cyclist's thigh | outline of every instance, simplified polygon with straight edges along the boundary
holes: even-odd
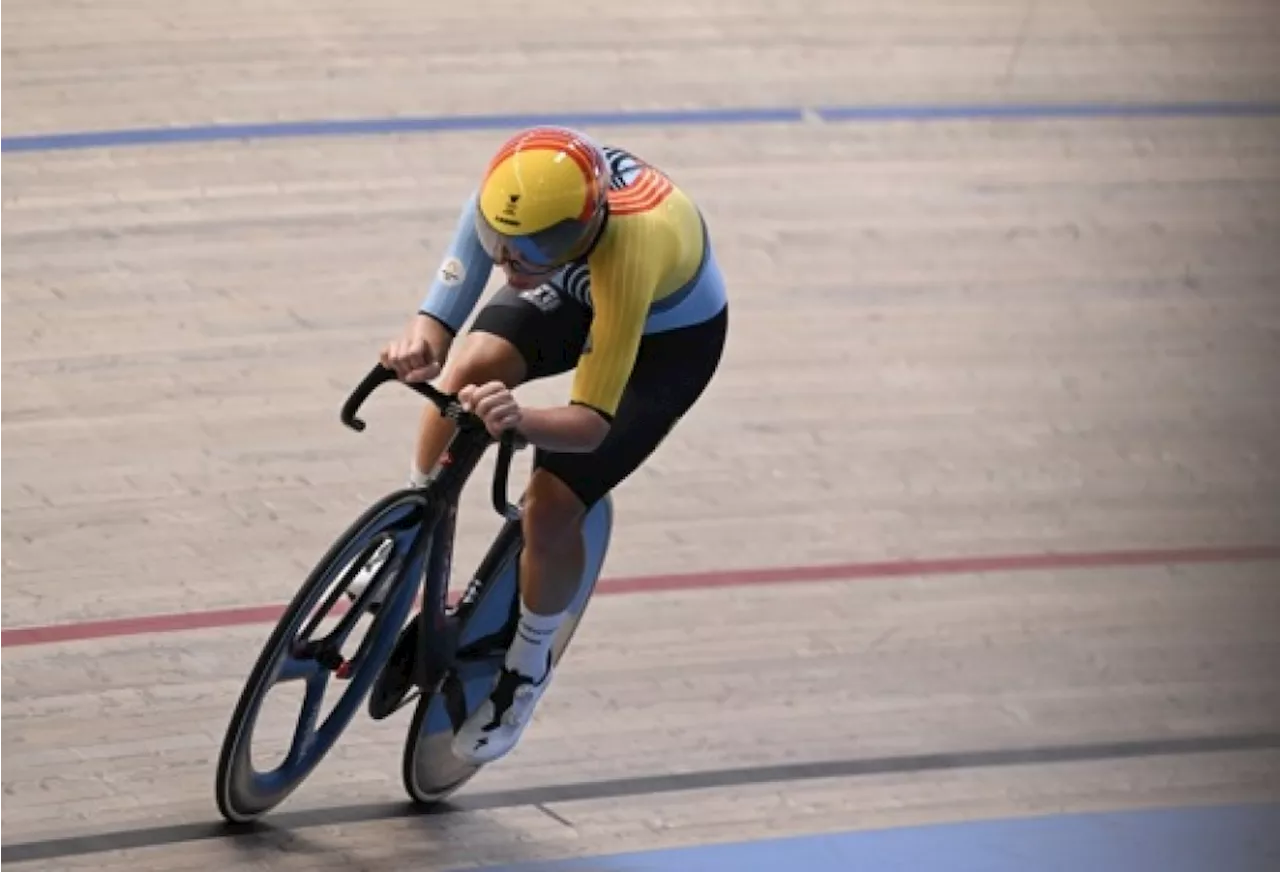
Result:
[[[504,285],[476,316],[472,332],[499,336],[513,345],[524,360],[527,369],[526,379],[531,380],[559,374],[575,368],[588,336],[592,319],[590,310],[572,298],[546,285],[528,291],[520,291]]]
[[[607,436],[593,453],[562,453],[537,450],[535,466],[559,477],[588,508],[632,474],[656,449],[705,390],[718,366],[727,332],[727,309],[723,309],[717,316],[699,324],[643,338],[632,373]]]

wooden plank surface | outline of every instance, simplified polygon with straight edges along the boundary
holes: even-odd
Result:
[[[703,402],[647,467],[619,490],[612,577],[1003,554],[1280,544],[1280,118],[1206,117],[655,126],[592,128],[668,168],[705,209],[731,289],[733,330],[723,369]],[[520,751],[473,782],[466,795],[545,789],[549,798],[425,819],[366,811],[400,801],[398,757],[404,722],[361,723],[287,808],[297,826],[251,839],[180,839],[212,818],[212,766],[223,729],[265,624],[4,649],[5,847],[108,834],[96,849],[23,864],[24,868],[437,868],[802,832],[1068,810],[1259,799],[1275,795],[1279,756],[1266,748],[787,781],[788,764],[1079,744],[1266,737],[1280,728],[1275,561],[995,572],[602,596]],[[340,401],[415,305],[498,131],[266,140],[5,154],[3,162],[3,619],[5,628],[280,603],[359,508],[403,479],[417,406],[407,393],[378,398],[359,437],[337,423]],[[749,0],[693,11],[666,0],[636,10],[552,3],[513,38],[493,36],[517,6],[484,2],[446,12],[393,0],[372,4],[11,3],[4,20],[4,136],[154,125],[532,111],[1022,100],[1276,100],[1276,6],[1263,1],[1092,4],[811,2],[798,14]],[[556,785],[757,768],[782,780],[557,802]],[[473,565],[496,526],[479,485],[467,493],[459,565]],[[562,401],[561,379],[522,390],[531,402]]]
[[[334,0],[232,0],[224,4],[56,0],[12,3],[5,18],[4,133],[237,121],[392,115],[654,108],[954,99],[1275,99],[1280,78],[1274,51],[1279,17],[1271,0],[1131,0],[1050,4],[1021,0],[930,0],[905,6],[886,0],[815,0],[784,11],[767,0],[729,0],[690,7],[678,0],[654,0],[634,9],[598,3],[528,4],[489,0],[454,8],[387,0],[352,5]]]
[[[779,126],[741,130],[628,131],[626,142],[676,171],[707,209],[733,290],[733,329],[723,371],[675,439],[619,493],[621,525],[609,567],[624,574],[961,553],[1275,542],[1280,418],[1275,414],[1277,297],[1275,119],[985,124]],[[407,394],[376,399],[367,433],[355,436],[336,421],[340,402],[417,302],[492,135],[150,148],[102,153],[6,156],[5,299],[6,620],[34,623],[282,601],[303,572],[363,504],[404,477],[416,404]],[[476,556],[493,529],[480,487],[470,494],[464,552]],[[532,401],[563,401],[564,379],[526,391]]]
[[[1046,748],[1141,740],[1153,742],[1264,734],[1274,729],[1280,686],[1273,669],[1278,646],[1272,621],[1280,596],[1269,564],[1233,568],[1049,572],[830,583],[601,598],[596,604],[525,741],[502,765],[483,772],[459,799],[517,789],[554,798],[557,785],[826,762],[891,760],[912,755],[1021,750],[1029,755],[1022,766],[978,766],[791,782],[782,775],[729,788],[610,798],[548,804],[589,831],[582,852],[615,847],[604,824],[633,810],[654,825],[628,828],[638,848],[648,828],[665,834],[662,844],[698,841],[696,795],[712,796],[703,812],[707,838],[758,835],[762,829],[868,826],[883,820],[905,789],[911,809],[896,822],[1044,811],[1062,789],[1061,807],[1127,807],[1161,802],[1246,800],[1275,789],[1277,753],[1133,754],[1087,764],[1039,764]],[[198,825],[211,816],[210,777],[222,730],[262,631],[243,628],[9,650],[4,677],[8,841],[53,839],[81,833],[116,833]],[[304,815],[398,803],[399,755],[407,714],[376,724],[362,720],[282,812]],[[404,808],[397,804],[385,820],[330,824],[357,846],[377,841],[402,823]],[[522,813],[519,807],[458,814],[459,827]],[[1098,796],[1059,783],[1077,765]],[[691,816],[667,833],[666,814]]]

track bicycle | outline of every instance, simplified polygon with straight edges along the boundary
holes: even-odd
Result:
[[[519,620],[518,558],[522,545],[520,505],[508,502],[508,478],[513,455],[525,445],[510,431],[495,441],[480,418],[464,410],[457,398],[425,383],[406,384],[435,404],[457,429],[425,487],[394,490],[366,509],[328,549],[289,603],[254,664],[226,730],[217,766],[215,792],[219,812],[231,823],[248,823],[275,808],[298,788],[334,746],[366,698],[368,715],[378,721],[415,702],[402,756],[402,783],[414,803],[427,805],[443,801],[476,774],[480,767],[458,759],[450,750],[454,733],[490,693]],[[490,492],[493,508],[505,520],[459,600],[450,603],[449,594],[459,499],[469,477],[493,442],[500,443]],[[589,508],[581,526],[587,553],[583,578],[553,647],[553,662],[559,661],[579,624],[599,578],[612,530],[612,500],[607,496]],[[255,732],[265,699],[274,687],[298,683],[304,696],[283,758],[271,768],[259,769],[253,759]],[[398,379],[393,371],[376,364],[343,404],[340,420],[358,433],[366,428],[356,412],[379,386]],[[321,707],[331,682],[341,691],[322,719]],[[358,594],[347,594],[358,576],[365,582]]]

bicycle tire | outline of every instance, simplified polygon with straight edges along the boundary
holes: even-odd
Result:
[[[456,727],[475,708],[468,706],[459,670],[479,669],[478,681],[485,682],[484,670],[489,667],[494,675],[501,664],[501,653],[495,657],[460,663],[447,675],[435,693],[424,694],[418,699],[408,732],[402,758],[402,782],[407,794],[417,806],[430,806],[442,802],[455,793],[477,774],[483,766],[466,763],[454,757],[450,748]],[[558,664],[564,655],[584,616],[599,581],[612,532],[613,514],[611,497],[607,496],[593,509],[600,517],[584,520],[584,531],[589,523],[599,524],[599,541],[593,546],[589,545],[584,577],[590,581],[579,591],[570,607],[571,612],[557,634],[552,653],[552,664]],[[507,572],[514,572],[515,568],[508,562],[495,568],[486,588]],[[510,560],[518,560],[518,548]],[[513,579],[511,583],[513,589],[519,588]],[[492,595],[495,591],[487,589],[485,595]]]
[[[338,741],[355,714],[381,668],[413,602],[417,573],[407,572],[433,525],[426,516],[431,506],[421,491],[406,488],[387,495],[364,511],[329,548],[296,593],[264,645],[245,684],[224,735],[215,778],[215,794],[219,812],[231,823],[247,823],[276,807],[301,785]],[[253,731],[266,694],[277,682],[304,622],[328,592],[331,606],[345,591],[334,594],[333,584],[370,545],[389,534],[396,543],[387,565],[398,559],[394,579],[378,579],[386,594],[365,637],[339,700],[307,741],[300,735],[303,717],[316,718],[307,709],[319,709],[320,698],[313,700],[314,680],[321,696],[331,674],[317,663],[307,680],[307,690],[288,755],[277,769],[258,774],[250,759]]]

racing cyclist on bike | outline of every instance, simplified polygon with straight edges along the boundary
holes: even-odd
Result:
[[[727,332],[727,297],[702,216],[690,198],[661,171],[627,151],[598,144],[585,134],[564,128],[535,127],[508,139],[489,163],[476,192],[465,202],[451,244],[418,310],[402,335],[384,347],[380,361],[408,382],[439,378],[440,389],[457,394],[466,408],[481,417],[494,437],[514,428],[535,450],[534,467],[523,503],[519,626],[491,695],[461,727],[452,745],[456,756],[471,763],[485,763],[513,749],[552,677],[551,645],[577,590],[585,562],[580,523],[588,509],[640,467],[702,394],[719,364]],[[430,404],[424,411],[409,481],[424,486],[455,430]],[[519,384],[574,370],[568,403],[553,407],[522,407],[512,392]],[[505,272],[506,284],[480,309],[463,342],[452,346],[477,304],[495,264]]]

